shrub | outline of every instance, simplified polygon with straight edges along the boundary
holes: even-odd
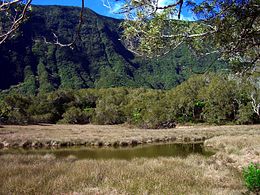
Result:
[[[30,119],[30,123],[34,124],[41,123],[52,123],[56,122],[55,119],[55,117],[53,113],[44,113],[46,114],[42,114],[32,115]]]
[[[243,169],[243,175],[245,182],[246,185],[249,191],[256,192],[256,193],[260,192],[260,165],[259,163],[253,164],[255,163],[250,163],[249,166]]]
[[[175,119],[172,113],[169,109],[169,99],[167,99],[165,91],[156,90],[140,89],[135,89],[130,92],[128,96],[128,101],[124,108],[124,113],[126,117],[127,123],[143,128],[157,129],[160,128],[171,128],[175,127]]]
[[[103,125],[107,125],[120,124],[125,122],[125,118],[124,114],[121,110],[120,107],[113,104],[107,104],[103,102],[99,102],[97,105],[97,108],[95,109],[95,113],[92,121],[96,124]]]
[[[176,87],[175,89],[171,90],[167,93],[167,97],[171,111],[172,112],[173,112],[176,119],[179,123],[193,122],[197,122],[202,120],[202,113],[204,106],[205,108],[205,103],[201,97],[199,97],[199,93],[201,89],[203,89],[206,85],[206,79],[207,77],[200,75],[194,75],[189,79]]]
[[[122,88],[117,88],[119,89],[101,89],[100,92],[100,98],[97,100],[96,105],[95,114],[92,121],[96,124],[103,125],[107,125],[120,124],[125,122],[126,120],[125,113],[124,115],[123,109],[126,103],[127,103],[126,99],[128,91]]]
[[[248,105],[242,105],[240,106],[238,115],[237,124],[253,124],[254,118],[254,114],[252,110],[252,105],[250,104],[246,104]]]
[[[69,108],[62,116],[64,118],[60,121],[58,122],[62,123],[77,124],[81,124],[88,123],[89,121],[89,117],[86,117],[84,113],[85,112],[82,112],[80,108],[73,107]]]
[[[0,101],[0,124],[2,123],[6,123],[7,119],[8,121],[8,116],[11,110],[11,107],[7,105],[4,101]]]
[[[139,108],[134,108],[132,114],[132,121],[137,124],[142,120],[141,109]]]
[[[96,103],[98,99],[99,96],[98,91],[99,90],[93,89],[81,89],[83,90],[79,90],[76,96],[76,101],[74,102],[76,102],[75,106],[85,109],[83,108],[94,108],[96,107]]]
[[[29,116],[27,110],[31,102],[31,98],[17,94],[13,94],[6,97],[5,98],[3,103],[1,107],[0,105],[1,111],[1,113],[0,114],[3,115],[4,119],[9,124],[28,124],[30,120],[30,114]]]
[[[209,85],[201,89],[200,92],[199,96],[204,103],[205,101],[205,106],[203,109],[203,116],[205,120],[209,123],[221,124],[225,124],[229,122],[233,122],[238,111],[238,107],[236,99],[237,90],[236,83],[233,81],[228,80],[228,78],[224,76],[215,76],[210,79]]]

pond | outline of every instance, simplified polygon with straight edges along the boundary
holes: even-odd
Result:
[[[184,144],[176,143],[174,144],[163,144],[153,145],[139,146],[131,148],[85,148],[87,147],[80,148],[50,149],[27,150],[21,149],[15,149],[1,150],[0,155],[5,154],[37,154],[41,155],[52,154],[56,156],[56,158],[65,158],[70,156],[74,156],[78,159],[122,159],[129,160],[135,158],[139,158],[143,157],[145,158],[168,157],[175,156],[181,157],[185,157],[189,155],[194,153],[201,154],[207,156],[209,156],[213,153],[205,150],[202,143],[186,143]]]

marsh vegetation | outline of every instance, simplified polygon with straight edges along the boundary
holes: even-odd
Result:
[[[42,156],[18,155],[5,155],[0,157],[1,163],[0,174],[1,178],[7,178],[0,182],[1,195],[10,193],[17,194],[59,194],[63,193],[67,194],[75,192],[85,194],[142,194],[149,193],[156,194],[161,193],[170,194],[174,193],[179,194],[201,194],[234,193],[244,189],[240,178],[235,171],[230,170],[226,167],[222,166],[218,166],[211,162],[211,164],[205,157],[198,155],[192,155],[185,159],[179,158],[162,158],[150,159],[140,158],[129,161],[123,160],[77,160],[73,158],[69,158],[65,160],[55,159],[55,157],[50,155]]]
[[[4,154],[0,155],[0,177],[5,179],[0,181],[0,194],[59,194],[63,193],[102,194],[143,194],[147,193],[154,194],[238,194],[245,193],[247,190],[242,179],[242,167],[247,166],[251,162],[259,162],[260,150],[260,130],[259,125],[247,126],[210,126],[178,127],[174,129],[154,130],[135,129],[119,126],[103,126],[55,125],[53,126],[5,126],[0,130],[3,132],[14,132],[2,136],[19,139],[29,137],[33,134],[39,139],[60,137],[74,139],[80,136],[76,132],[82,132],[83,139],[91,136],[110,139],[115,138],[118,140],[141,137],[145,138],[162,134],[164,136],[173,134],[181,136],[191,135],[195,136],[202,135],[209,136],[204,145],[205,147],[215,151],[214,155],[208,157],[200,154],[191,154],[185,157],[170,157],[136,158],[130,160],[102,159],[79,159],[75,156],[70,155],[64,158],[59,158],[52,154],[39,155],[35,154]]]

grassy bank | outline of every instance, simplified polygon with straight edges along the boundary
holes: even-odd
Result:
[[[6,155],[0,157],[1,164],[0,173],[0,177],[6,179],[0,181],[0,194],[59,194],[64,193],[69,194],[74,192],[85,194],[233,194],[238,193],[244,190],[242,183],[236,172],[231,170],[224,166],[219,166],[202,156],[192,155],[185,159],[177,158],[139,159],[130,161],[118,160],[84,160],[76,161],[72,157],[65,160],[56,159],[52,156],[20,156]]]
[[[173,141],[171,142],[193,141],[197,141],[223,135],[227,136],[231,135],[260,135],[260,125],[255,125],[213,126],[182,126],[172,129],[147,129],[129,128],[128,126],[120,125],[46,125],[39,125],[17,126],[10,125],[12,126],[3,126],[0,130],[0,143],[8,147],[15,146],[21,146],[28,144],[28,140],[31,144],[34,143],[52,144],[77,145],[83,144],[90,145],[99,145],[100,143],[103,145],[112,146],[116,144],[123,144],[130,145],[133,143],[143,144],[147,143]]]
[[[260,136],[259,134],[251,135],[250,134],[246,135],[245,134],[243,135],[224,135],[216,137],[213,138],[206,141],[204,145],[208,148],[210,148],[218,152],[213,156],[213,158],[218,165],[222,166],[223,165],[231,167],[236,169],[242,172],[242,168],[246,166],[251,162],[258,163],[260,163]]]

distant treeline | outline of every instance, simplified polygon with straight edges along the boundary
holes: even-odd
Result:
[[[175,88],[171,90],[156,90],[140,88],[136,89],[122,88],[96,89],[86,89],[66,91],[62,90],[36,96],[26,96],[19,94],[2,94],[0,102],[0,115],[1,123],[14,124],[60,123],[71,124],[85,124],[89,123],[96,124],[120,124],[125,123],[143,128],[168,128],[173,127],[175,123],[193,123],[228,124],[250,124],[259,122],[259,117],[253,112],[250,95],[254,89],[248,82],[241,80],[233,79],[228,76],[209,74],[211,75],[197,75],[192,77]]]

